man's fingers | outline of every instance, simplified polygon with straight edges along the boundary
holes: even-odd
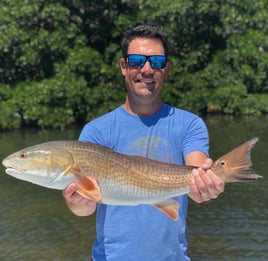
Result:
[[[215,195],[216,198],[220,193],[222,193],[224,190],[225,182],[213,172],[211,170],[207,170],[206,175],[210,180],[211,181],[207,183],[209,191],[210,191],[211,195]]]
[[[206,170],[202,169],[203,168],[193,169],[193,177],[190,182],[189,185],[190,189],[190,193],[189,196],[197,202],[202,203],[200,202],[206,201],[217,198],[224,190],[224,181],[220,178],[212,171],[210,169]],[[208,162],[208,166],[210,164],[209,160]]]
[[[206,158],[202,164],[201,167],[202,169],[206,170],[212,167],[213,163],[212,159],[208,158]]]
[[[64,197],[64,198],[69,199],[72,195],[77,189],[77,185],[74,183],[69,184],[65,189],[64,189],[62,193]]]

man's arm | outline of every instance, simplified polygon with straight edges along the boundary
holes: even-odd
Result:
[[[189,197],[196,202],[199,203],[213,199],[217,198],[224,190],[224,186],[225,184],[223,180],[219,177],[210,169],[213,163],[211,159],[207,157],[205,153],[199,151],[195,151],[188,154],[185,159],[186,165],[201,166],[197,169],[193,169],[193,177],[190,181],[189,185],[190,189]]]

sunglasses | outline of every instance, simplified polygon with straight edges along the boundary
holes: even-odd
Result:
[[[149,56],[137,54],[129,54],[128,56],[127,54],[128,63],[129,67],[135,69],[141,69],[145,65],[146,61],[149,61],[152,69],[163,69],[166,65],[167,61],[167,57],[164,55],[153,55]]]

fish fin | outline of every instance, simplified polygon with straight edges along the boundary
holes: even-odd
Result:
[[[256,173],[252,167],[252,163],[250,155],[251,150],[258,140],[258,138],[254,138],[250,140],[237,147],[228,153],[219,158],[213,165],[215,168],[219,167],[226,169],[226,171],[222,172],[223,176],[219,175],[227,182],[239,182],[246,181],[255,180],[262,177]]]
[[[86,175],[79,169],[72,169],[71,173],[72,172],[76,177],[78,182],[79,187],[77,191],[79,194],[89,199],[99,202],[101,202],[101,193],[97,178],[93,177],[90,177]]]
[[[155,207],[164,213],[172,219],[174,220],[178,220],[178,215],[179,203],[173,199],[169,199],[165,201],[160,203],[154,204]]]

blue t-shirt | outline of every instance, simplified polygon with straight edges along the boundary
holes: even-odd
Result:
[[[140,117],[128,113],[122,106],[86,124],[81,133],[79,140],[93,142],[110,148],[118,152],[126,154],[143,156],[161,161],[183,165],[185,156],[192,151],[201,151],[208,154],[208,134],[206,126],[201,118],[189,112],[175,108],[164,103],[160,111],[148,117]],[[186,194],[176,198],[180,205],[178,221],[173,220],[154,207],[149,205],[129,206],[116,206],[101,204],[97,205],[96,226],[97,234],[92,253],[93,259],[97,261],[181,261],[190,260],[187,254],[187,243],[185,234],[188,199]]]

